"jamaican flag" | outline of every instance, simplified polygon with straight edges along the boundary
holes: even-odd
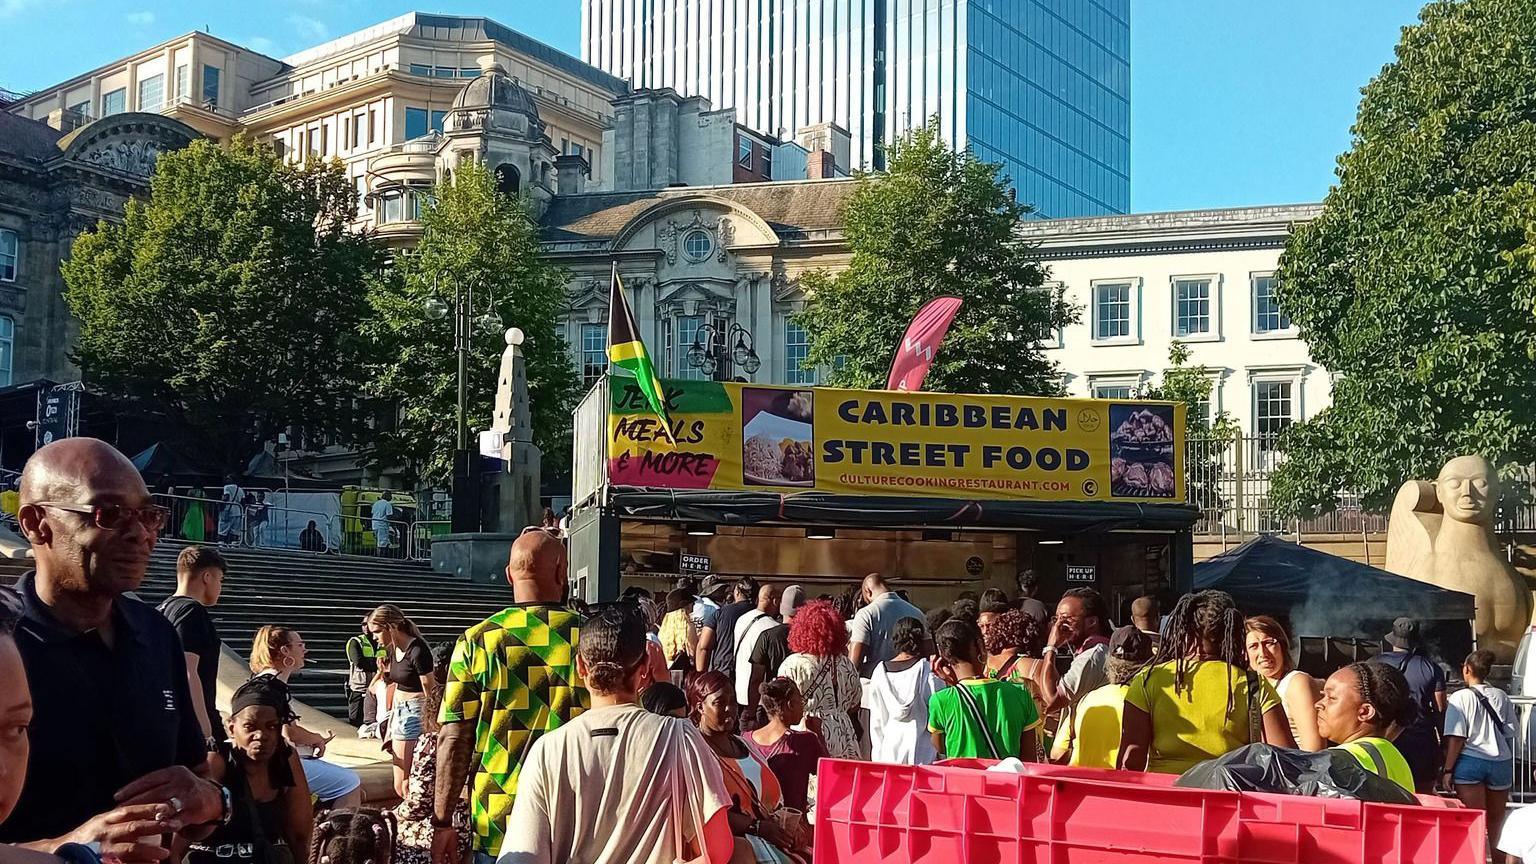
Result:
[[[615,264],[612,272],[607,353],[610,364],[633,375],[651,408],[660,420],[668,440],[675,444],[665,403],[663,387],[641,337],[640,332],[625,296],[623,286]]]

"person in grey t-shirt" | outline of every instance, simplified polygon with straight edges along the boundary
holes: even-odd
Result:
[[[879,573],[871,573],[863,580],[862,593],[866,605],[854,616],[849,646],[849,657],[861,676],[868,679],[879,664],[894,657],[896,653],[891,637],[897,623],[904,618],[924,619],[923,612],[894,593]]]

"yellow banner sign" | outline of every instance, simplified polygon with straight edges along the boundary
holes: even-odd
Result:
[[[984,499],[1185,501],[1183,404],[1164,402],[1060,399],[763,386],[736,383],[664,381],[676,445],[669,442],[632,378],[612,377],[608,430],[608,477],[612,484],[670,488],[793,492],[811,490],[836,493]]]

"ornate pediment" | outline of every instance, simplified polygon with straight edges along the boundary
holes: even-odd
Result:
[[[730,291],[730,286],[708,282],[663,283],[658,293],[657,309],[662,316],[682,315],[689,316],[703,314],[734,315],[736,298]]]
[[[726,261],[727,249],[735,241],[735,226],[731,217],[724,215],[712,221],[705,218],[701,210],[694,209],[689,220],[670,219],[657,227],[657,240],[669,264],[676,264],[680,253],[687,263],[695,264],[704,262],[712,257],[722,263]],[[708,244],[697,242],[690,244],[688,239],[701,234]]]
[[[144,182],[150,177],[160,154],[182,148],[200,136],[198,132],[180,121],[156,114],[140,113],[125,113],[103,118],[77,130],[61,140],[65,159],[78,165],[100,169]]]

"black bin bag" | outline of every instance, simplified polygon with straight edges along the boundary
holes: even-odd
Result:
[[[1252,743],[1217,758],[1202,762],[1187,770],[1175,783],[1181,787],[1231,791],[1276,793],[1315,797],[1351,799],[1388,804],[1416,804],[1414,796],[1392,781],[1368,771],[1349,752],[1330,748],[1316,753]]]

